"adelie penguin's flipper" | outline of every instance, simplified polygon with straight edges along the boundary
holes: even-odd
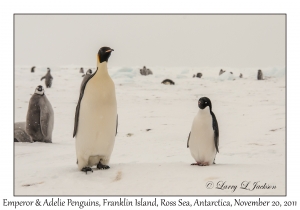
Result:
[[[188,137],[187,144],[187,148],[189,148],[189,141],[191,132],[190,132]]]

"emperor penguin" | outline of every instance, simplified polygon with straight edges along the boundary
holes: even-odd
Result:
[[[78,103],[76,109],[73,137],[76,137],[76,152],[78,169],[84,172],[93,171],[90,167],[96,165],[98,169],[109,169],[108,163],[109,163],[111,154],[113,150],[118,123],[116,94],[114,82],[108,74],[107,63],[112,51],[115,51],[109,47],[103,47],[98,51],[97,58],[97,70],[82,84]]]
[[[14,124],[14,142],[28,142],[33,143],[33,142],[31,138],[26,132],[26,122],[17,122],[15,123]]]
[[[44,92],[44,88],[40,85],[35,89],[35,92],[30,99],[28,109],[26,120],[26,132],[31,138],[33,142],[39,142],[52,143],[52,136],[54,121],[54,114],[53,109],[50,102],[47,98]]]
[[[212,104],[209,98],[205,97],[199,98],[198,104],[199,110],[197,114],[194,119],[187,143],[187,148],[190,148],[191,155],[195,160],[197,162],[190,165],[207,166],[213,164],[217,152],[219,152],[218,145],[219,147],[219,132],[217,120],[212,110]]]
[[[41,78],[41,82],[44,78],[45,80],[45,82],[46,88],[50,88],[52,86],[52,82],[53,78],[50,72],[51,71],[50,68],[47,68],[47,74]]]

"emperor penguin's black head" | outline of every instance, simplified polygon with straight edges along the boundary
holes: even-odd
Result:
[[[104,62],[108,62],[108,60],[110,56],[112,51],[115,51],[109,47],[101,47],[99,51],[98,52],[98,58],[100,63]]]
[[[92,74],[92,70],[90,69],[88,69],[86,73],[87,74]]]
[[[50,72],[51,71],[50,68],[47,68],[47,71]]]
[[[211,109],[212,109],[212,105],[210,99],[206,97],[201,97],[203,98],[200,98],[198,102],[198,107],[201,109],[205,109],[208,105],[210,108]]]
[[[44,90],[43,86],[40,85],[36,87],[38,88],[35,89],[35,93],[39,95],[44,95]]]

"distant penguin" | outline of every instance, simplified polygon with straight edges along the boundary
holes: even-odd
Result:
[[[35,68],[37,67],[33,66],[31,69],[31,73],[34,73],[35,72]]]
[[[84,70],[81,66],[79,73],[84,73]]]
[[[151,70],[146,68],[146,66],[144,66],[143,69],[140,69],[140,74],[145,76],[150,75],[152,75],[153,74]]]
[[[14,142],[27,142],[31,143],[33,142],[31,138],[26,132],[26,122],[17,122],[15,123],[14,124]]]
[[[86,74],[82,76],[84,77],[81,84],[80,91],[82,88],[83,84],[85,84],[88,79],[92,76],[92,70],[90,69],[88,70],[87,70]]]
[[[217,152],[219,152],[218,145],[219,147],[219,132],[217,120],[212,110],[212,104],[209,98],[205,97],[199,98],[198,104],[199,110],[197,114],[194,119],[187,143],[187,147],[190,148],[191,155],[195,159],[196,163],[191,164],[193,165],[206,166],[213,164]]]
[[[41,78],[41,82],[44,78],[45,80],[45,82],[46,88],[50,88],[52,86],[52,82],[53,78],[50,72],[51,71],[50,68],[47,68],[47,74]]]
[[[219,73],[220,76],[222,74],[226,71],[221,69]]]
[[[81,87],[81,90],[75,114],[75,119],[73,137],[76,137],[76,152],[78,169],[84,172],[93,171],[90,167],[96,165],[98,169],[107,169],[111,168],[107,164],[109,163],[110,157],[113,150],[118,123],[116,94],[114,82],[108,74],[107,63],[112,51],[115,51],[108,47],[101,47],[97,56],[97,70],[85,82]]]
[[[160,83],[167,85],[175,85],[175,81],[174,83],[173,81],[169,79],[166,79],[164,80]]]
[[[230,74],[233,74],[233,72],[230,72]]]
[[[259,69],[258,71],[257,78],[259,80],[263,80],[263,75],[262,70]]]
[[[240,73],[239,78],[243,78],[243,74]]]
[[[196,76],[197,78],[201,78],[202,77],[202,73],[197,73]]]
[[[54,113],[51,104],[45,95],[43,87],[40,84],[35,90],[35,92],[30,99],[27,113],[26,122],[26,132],[31,138],[34,142],[41,142],[52,143],[52,136],[54,121]]]
[[[92,70],[90,69],[88,69],[86,73],[87,74],[83,74],[82,77],[85,77],[87,75],[91,75],[92,74]]]
[[[193,74],[193,78],[195,78],[195,74]]]

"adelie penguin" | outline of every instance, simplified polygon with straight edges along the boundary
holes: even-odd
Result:
[[[41,82],[44,78],[45,80],[45,82],[46,88],[50,88],[52,86],[52,82],[53,78],[50,72],[51,71],[50,68],[47,68],[47,74],[41,78]]]
[[[31,69],[31,73],[34,73],[35,72],[35,68],[37,67],[33,66]]]
[[[263,80],[263,74],[261,70],[258,70],[257,79],[259,80]]]
[[[222,68],[219,72],[219,75],[223,74],[223,73],[227,71],[224,70]]]
[[[54,113],[51,105],[44,92],[44,88],[40,85],[35,89],[35,92],[30,99],[28,109],[26,120],[26,132],[31,138],[33,142],[41,142],[52,143],[52,136],[54,121]]]
[[[160,83],[167,85],[175,85],[175,81],[174,83],[173,81],[169,79],[166,79],[164,80]]]
[[[201,74],[200,72],[196,74],[195,77],[200,78],[202,77],[202,72]]]
[[[218,125],[216,117],[212,111],[212,104],[209,98],[205,97],[199,98],[198,104],[199,110],[197,114],[194,119],[187,143],[187,148],[189,148],[192,156],[195,160],[197,162],[190,165],[207,166],[213,164],[216,156],[216,153],[219,152],[218,145],[219,147],[219,132]]]
[[[97,58],[97,69],[84,83],[81,87],[80,95],[76,109],[73,137],[76,137],[76,152],[78,169],[84,172],[93,171],[90,167],[96,165],[98,169],[109,169],[108,162],[109,164],[110,157],[113,150],[118,123],[116,94],[114,82],[109,75],[107,67],[108,60],[113,50],[109,47],[103,47],[98,51]]]

